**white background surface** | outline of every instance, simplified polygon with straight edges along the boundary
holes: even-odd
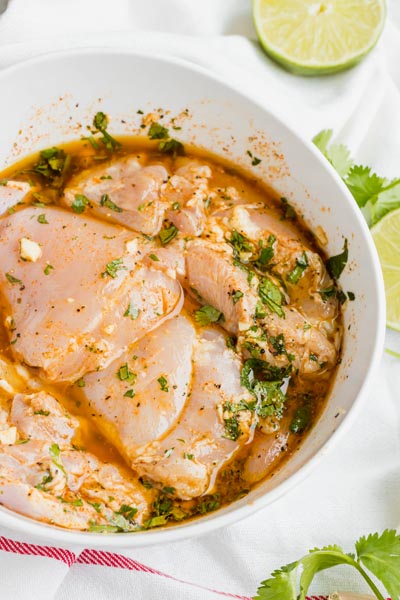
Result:
[[[389,2],[390,21],[377,50],[360,66],[347,73],[320,79],[301,79],[284,72],[261,53],[256,45],[249,0],[54,0],[11,0],[7,12],[0,16],[0,67],[44,51],[72,46],[103,45],[127,46],[184,56],[243,82],[243,87],[282,114],[305,136],[310,137],[320,129],[333,127],[336,134],[350,145],[358,160],[365,161],[386,176],[400,176],[400,32],[400,1]],[[341,440],[340,444],[309,478],[274,505],[244,521],[207,536],[162,547],[136,550],[129,553],[135,560],[185,580],[224,591],[249,596],[255,593],[258,581],[267,577],[274,568],[298,558],[312,547],[332,543],[342,545],[349,551],[359,535],[388,527],[397,527],[400,521],[400,362],[385,355],[360,418]],[[71,569],[45,559],[21,557],[0,552],[0,597],[9,600],[125,599],[202,600],[218,596],[154,576],[105,568],[75,566]],[[358,582],[350,572],[340,568],[319,576],[315,593],[331,592],[337,589],[360,590]],[[400,343],[394,333],[387,342],[392,348]],[[0,531],[3,536],[14,537],[12,532]]]

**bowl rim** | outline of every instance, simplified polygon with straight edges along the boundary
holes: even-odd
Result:
[[[218,511],[182,524],[170,527],[122,535],[118,533],[102,534],[70,530],[37,521],[4,507],[0,506],[0,524],[16,532],[30,535],[38,539],[54,542],[61,542],[69,546],[123,549],[149,546],[174,542],[203,535],[246,518],[273,503],[301,482],[317,467],[324,457],[351,426],[359,413],[369,385],[378,367],[379,361],[383,353],[385,326],[385,297],[383,277],[377,252],[367,225],[350,192],[335,170],[311,141],[302,137],[269,106],[262,105],[261,101],[248,95],[234,82],[192,61],[170,55],[145,52],[118,46],[109,47],[92,45],[88,47],[80,47],[41,53],[30,59],[21,61],[0,71],[0,82],[9,76],[44,63],[81,56],[119,56],[145,59],[176,66],[207,78],[218,85],[223,85],[236,94],[241,99],[252,104],[266,113],[284,130],[307,148],[330,176],[346,201],[347,207],[360,226],[369,254],[364,257],[372,266],[370,274],[376,293],[378,309],[374,329],[375,343],[365,370],[365,377],[350,408],[337,428],[308,461],[281,483],[258,498],[238,508],[234,508],[234,503],[227,505],[227,512]]]

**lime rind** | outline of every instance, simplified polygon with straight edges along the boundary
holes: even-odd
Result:
[[[340,57],[330,62],[321,60],[317,55],[317,48],[314,58],[306,61],[302,60],[297,60],[297,56],[289,55],[281,48],[279,48],[269,39],[263,26],[264,19],[261,16],[260,7],[267,4],[271,0],[253,0],[253,18],[255,27],[260,43],[265,51],[269,56],[288,70],[299,75],[315,76],[331,74],[353,67],[357,64],[376,46],[384,27],[386,16],[386,5],[385,0],[376,0],[378,6],[380,10],[380,17],[374,28],[371,28],[371,33],[367,42],[364,46],[353,51],[349,50]],[[323,2],[303,0],[305,4],[313,5],[324,4],[329,4],[329,2]],[[293,21],[292,14],[288,19]],[[300,22],[298,28],[302,27]],[[366,0],[359,0],[360,3]],[[316,30],[315,33],[321,33]]]
[[[385,216],[378,223],[372,227],[371,232],[373,238],[378,252],[382,268],[385,286],[387,310],[387,325],[392,329],[400,332],[400,209],[396,209]]]

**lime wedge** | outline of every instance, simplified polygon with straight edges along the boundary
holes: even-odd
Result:
[[[253,17],[258,36],[264,49],[269,55],[288,69],[296,73],[306,75],[318,75],[331,73],[348,68],[360,61],[373,47],[378,40],[383,28],[386,13],[385,0],[253,0]]]
[[[400,208],[389,213],[374,226],[371,230],[372,235],[377,248],[383,272],[386,293],[387,315],[387,325],[392,328],[400,331]]]

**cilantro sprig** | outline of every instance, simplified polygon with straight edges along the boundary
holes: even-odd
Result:
[[[212,323],[216,323],[223,320],[223,314],[217,309],[210,305],[204,305],[199,309],[195,311],[194,316],[197,323],[201,326],[206,326]]]
[[[38,162],[33,166],[33,172],[41,176],[46,179],[50,186],[56,188],[60,188],[63,186],[65,175],[70,163],[70,157],[66,154],[64,150],[56,147],[52,147],[41,151],[39,154]]]
[[[370,167],[355,164],[347,147],[342,144],[332,144],[331,139],[333,134],[333,130],[323,130],[313,138],[313,142],[329,161],[344,181],[364,215],[369,225],[374,225],[388,213],[400,207],[400,179],[390,180],[373,173]]]
[[[339,565],[346,565],[354,568],[365,580],[378,600],[384,600],[385,596],[372,579],[372,575],[379,581],[393,600],[400,600],[400,537],[395,530],[386,530],[380,535],[376,533],[361,537],[355,544],[356,553],[345,553],[341,547],[335,545],[314,549],[298,560],[275,570],[270,577],[261,583],[254,600],[305,600],[312,581],[317,573]]]
[[[168,128],[164,127],[164,126],[157,122],[153,122],[150,126],[148,132],[148,137],[152,140],[159,140],[158,147],[159,151],[165,154],[172,154],[175,159],[176,155],[184,154],[184,148],[183,144],[179,141],[175,139],[170,137]]]
[[[121,143],[110,135],[107,130],[109,124],[109,120],[107,115],[104,112],[98,111],[94,117],[92,125],[93,127],[92,134],[100,133],[101,135],[100,140],[103,144],[108,152],[113,152],[121,147]]]

